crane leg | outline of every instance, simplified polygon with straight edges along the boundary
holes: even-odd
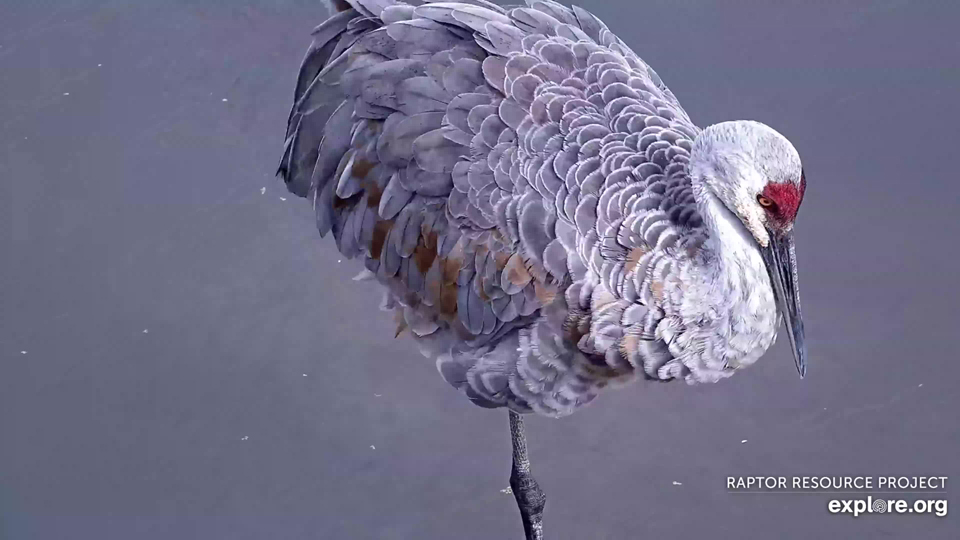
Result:
[[[532,475],[529,457],[528,457],[522,417],[517,413],[510,410],[509,414],[512,443],[512,469],[510,479],[510,486],[519,508],[523,523],[526,540],[543,540],[543,534],[542,517],[546,499],[545,495]]]

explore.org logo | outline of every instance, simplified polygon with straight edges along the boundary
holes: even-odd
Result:
[[[873,514],[895,513],[900,514],[922,514],[927,513],[942,517],[947,515],[948,508],[947,499],[931,500],[918,499],[912,502],[901,499],[875,499],[871,496],[867,496],[866,499],[833,499],[829,501],[827,507],[829,512],[834,514],[843,513],[850,513],[854,518],[866,513]]]
[[[827,501],[827,510],[832,514],[846,514],[855,517],[868,514],[924,514],[945,517],[948,512],[948,502],[943,496],[946,492],[947,476],[914,476],[908,477],[880,476],[876,477],[866,476],[847,477],[843,476],[752,476],[748,477],[726,477],[727,492],[751,494],[829,494],[835,497]]]

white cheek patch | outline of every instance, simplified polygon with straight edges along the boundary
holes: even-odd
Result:
[[[736,214],[741,220],[744,226],[761,247],[766,247],[769,243],[769,235],[765,227],[766,217],[761,207],[756,203],[746,203],[739,199],[736,209]]]

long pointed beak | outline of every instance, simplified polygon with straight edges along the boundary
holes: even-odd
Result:
[[[797,269],[794,240],[792,232],[780,235],[770,230],[770,244],[765,248],[760,249],[765,262],[774,291],[775,298],[784,320],[796,365],[801,378],[805,376],[807,352],[804,341],[804,330],[799,299]]]

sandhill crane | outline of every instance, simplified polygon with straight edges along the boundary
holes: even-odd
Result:
[[[654,71],[590,12],[545,0],[529,0],[528,6],[505,9],[484,0],[410,4],[394,0],[334,0],[332,16],[313,31],[313,40],[300,69],[279,172],[291,192],[312,200],[320,234],[332,233],[343,256],[363,258],[366,276],[385,286],[385,304],[447,380],[480,407],[508,409],[514,451],[510,480],[528,539],[541,539],[544,496],[530,472],[521,417],[524,412],[560,417],[593,400],[603,388],[636,380],[715,382],[753,363],[771,346],[783,318],[801,378],[806,368],[792,229],[806,185],[799,155],[789,141],[770,127],[753,121],[725,122],[699,130]]]

